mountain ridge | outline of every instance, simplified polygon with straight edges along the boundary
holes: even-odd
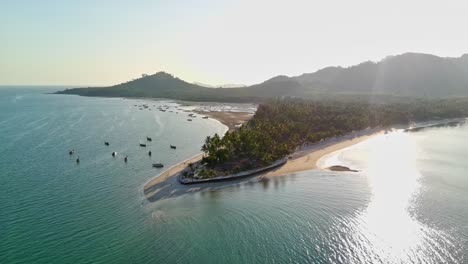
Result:
[[[320,95],[325,95],[329,96],[347,94],[372,95],[376,94],[407,97],[425,97],[436,98],[454,96],[468,96],[468,53],[456,58],[448,57],[440,57],[428,54],[408,52],[400,55],[388,56],[377,62],[367,61],[347,67],[333,66],[320,69],[314,72],[291,77],[284,75],[275,76],[261,83],[243,87],[224,89],[209,88],[195,83],[190,83],[165,72],[158,72],[152,75],[147,75],[131,81],[107,87],[93,87],[68,89],[57,93],[61,94],[74,94],[86,96],[135,97],[153,97],[198,101],[259,101],[274,97],[312,97]]]

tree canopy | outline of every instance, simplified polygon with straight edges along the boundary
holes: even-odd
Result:
[[[407,125],[412,122],[468,116],[468,99],[451,99],[427,101],[421,100],[410,103],[378,104],[347,102],[327,101],[321,102],[308,100],[284,98],[272,100],[264,104],[260,104],[254,117],[238,130],[227,132],[222,138],[217,134],[211,137],[207,137],[202,148],[205,155],[202,161],[209,168],[204,172],[213,176],[221,174],[231,173],[268,165],[277,160],[284,157],[293,152],[301,145],[318,142],[331,137],[341,136],[350,132],[375,127],[389,127],[393,125]]]

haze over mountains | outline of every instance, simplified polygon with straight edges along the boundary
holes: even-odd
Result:
[[[277,76],[259,84],[239,88],[219,89],[210,88],[186,82],[167,73],[161,72],[124,83],[108,87],[97,87],[68,89],[57,93],[66,94],[75,94],[85,96],[127,97],[145,97],[164,98],[199,101],[225,101],[248,102],[262,101],[268,98],[283,96],[308,97],[343,95],[384,95],[406,97],[439,98],[457,96],[468,96],[468,53],[458,58],[444,58],[428,54],[406,53],[398,56],[390,56],[378,62],[366,62],[350,67],[328,67],[312,73],[306,73],[295,77]]]
[[[212,88],[237,88],[244,87],[247,85],[237,84],[229,84],[213,85],[197,82],[192,83],[203,87]]]

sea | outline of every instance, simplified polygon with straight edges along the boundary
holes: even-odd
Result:
[[[408,133],[398,130],[376,136],[366,141],[326,156],[319,162],[323,165],[345,165],[360,172],[333,172],[317,169],[255,182],[250,181],[217,190],[199,192],[149,203],[143,196],[143,185],[164,170],[151,167],[153,163],[163,163],[166,168],[198,154],[205,138],[216,133],[224,134],[227,128],[216,120],[196,118],[189,122],[181,104],[173,101],[112,98],[95,98],[48,94],[62,87],[0,87],[0,263],[468,263],[468,125],[431,128]],[[160,112],[157,107],[166,107],[172,111]],[[178,146],[174,151],[170,144]]]

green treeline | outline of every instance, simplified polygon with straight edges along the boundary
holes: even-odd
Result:
[[[260,105],[254,117],[238,130],[228,132],[222,138],[218,135],[206,138],[202,151],[206,154],[202,162],[208,166],[201,174],[204,178],[251,169],[267,165],[294,152],[296,148],[304,144],[315,143],[330,137],[339,136],[352,132],[368,128],[379,127],[388,128],[393,125],[407,125],[411,122],[461,117],[468,116],[468,100],[463,98],[428,101],[420,100],[409,103],[377,104],[336,101],[327,101],[323,102],[297,99],[276,99]]]

